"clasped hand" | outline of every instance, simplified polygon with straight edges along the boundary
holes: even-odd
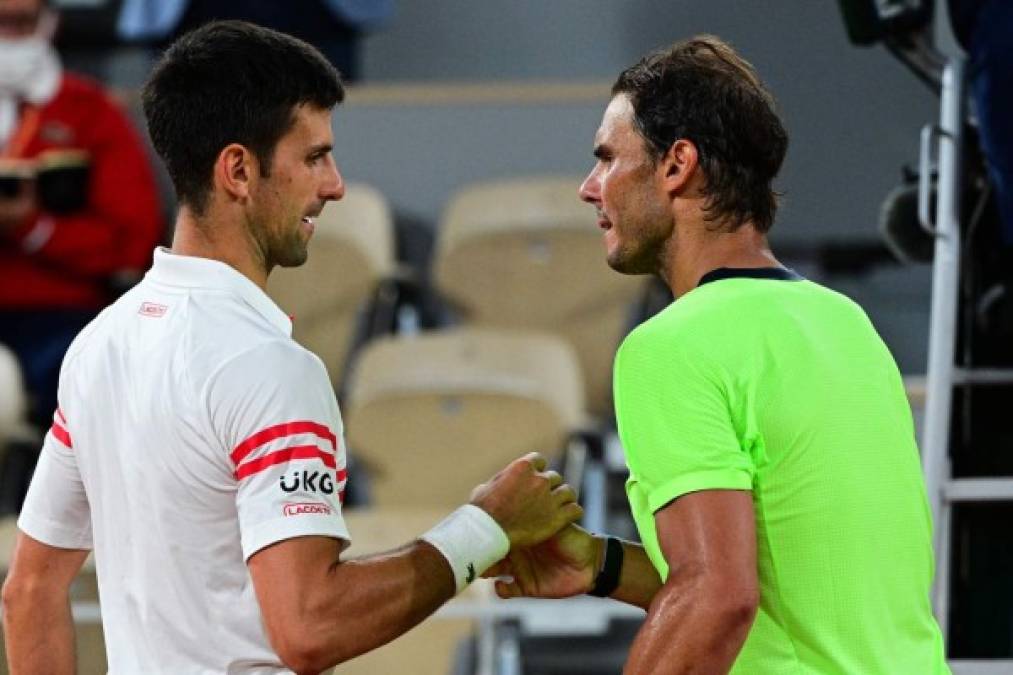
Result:
[[[584,514],[573,490],[556,471],[546,470],[546,459],[535,452],[512,463],[486,483],[479,486],[472,494],[471,503],[484,509],[502,526],[512,544],[509,555],[483,574],[487,578],[497,578],[495,586],[498,595],[503,598],[520,597],[562,598],[585,593],[591,589],[603,552],[603,541],[574,524]]]

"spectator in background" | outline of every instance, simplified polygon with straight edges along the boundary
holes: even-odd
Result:
[[[150,265],[151,253],[164,231],[154,177],[142,141],[121,110],[98,84],[64,72],[52,42],[59,16],[46,0],[0,0],[0,342],[14,351],[20,363],[31,400],[30,417],[34,425],[47,429],[55,409],[58,374],[63,355],[75,335],[111,300],[115,289],[123,287]]]
[[[950,0],[949,6],[955,34],[969,56],[969,77],[979,123],[981,146],[988,162],[990,177],[994,185],[1001,222],[1002,243],[1008,247],[1013,247],[1013,4],[1005,0]]]
[[[383,24],[393,14],[394,0],[300,0],[296,3],[270,0],[124,0],[118,24],[119,37],[129,41],[167,42],[209,21],[217,19],[240,19],[287,33],[308,42],[318,48],[340,72],[347,83],[357,81],[361,75],[359,44],[364,33]]]
[[[994,348],[983,348],[983,341],[978,343],[983,352],[994,351],[994,355],[987,357],[996,365],[1013,365],[1008,346],[1013,337],[1013,4],[1008,0],[949,0],[950,16],[955,35],[968,54],[968,80],[977,118],[980,147],[985,158],[998,212],[997,244],[987,255],[978,255],[975,260],[976,274],[987,284],[976,303],[975,310],[978,326]]]

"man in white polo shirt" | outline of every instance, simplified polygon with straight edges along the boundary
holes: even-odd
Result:
[[[417,540],[387,554],[348,560],[339,557],[350,538],[340,512],[346,472],[341,417],[321,360],[292,341],[290,319],[263,293],[270,268],[304,263],[316,213],[344,192],[332,155],[331,111],[344,95],[338,75],[316,50],[287,36],[241,22],[210,24],[182,38],[163,57],[144,90],[144,107],[154,145],[166,163],[181,205],[171,250],[158,250],[146,279],[107,309],[78,336],[63,363],[57,412],[21,515],[16,553],[3,593],[6,649],[13,674],[74,672],[73,630],[68,601],[68,588],[90,549],[95,552],[110,673],[316,673],[385,643],[417,624],[515,546],[536,544],[581,515],[572,490],[536,454],[520,459],[475,491],[471,501]]]

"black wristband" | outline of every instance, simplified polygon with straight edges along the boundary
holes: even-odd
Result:
[[[619,585],[624,553],[621,541],[615,537],[608,537],[606,541],[606,550],[603,565],[596,578],[593,587],[587,594],[599,597],[608,597]]]

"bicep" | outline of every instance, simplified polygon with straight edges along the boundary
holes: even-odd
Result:
[[[293,620],[309,602],[309,594],[319,590],[327,573],[338,560],[344,544],[341,540],[323,536],[301,536],[277,542],[254,553],[247,562],[259,604],[269,630],[285,621]]]
[[[669,567],[670,577],[682,574],[702,575],[718,584],[730,584],[736,590],[753,595],[757,592],[756,539],[755,516],[751,492],[743,490],[704,490],[686,494],[668,503],[654,514],[656,529],[660,548]]]
[[[53,428],[46,436],[18,521],[18,528],[37,541],[63,549],[92,549],[91,513],[87,494],[72,439],[73,430],[68,433],[56,420]]]
[[[67,592],[72,582],[89,554],[89,550],[62,548],[52,546],[39,541],[19,530],[8,577],[11,583],[25,586],[35,591],[51,591],[61,593]]]
[[[759,599],[756,565],[755,529],[751,493],[739,490],[704,490],[685,494],[657,510],[654,515],[660,547],[670,570],[663,587],[653,598],[646,621],[631,650],[628,673],[728,672],[742,647],[754,618]]]
[[[66,592],[87,557],[92,544],[90,508],[72,444],[71,436],[61,424],[66,422],[58,411],[53,427],[47,435],[18,520],[18,532],[8,580],[23,589],[35,592]]]

